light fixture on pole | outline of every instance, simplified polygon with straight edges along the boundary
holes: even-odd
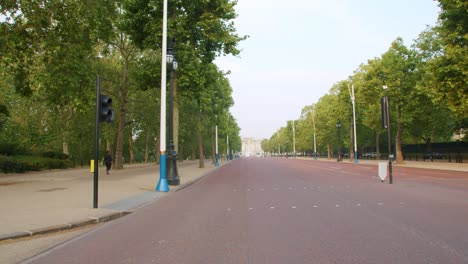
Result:
[[[155,191],[162,192],[168,192],[169,188],[166,176],[166,112],[166,67],[167,29],[167,0],[163,0],[163,21],[162,44],[162,54],[161,77],[161,95],[160,126],[160,177]]]
[[[168,49],[167,57],[167,61],[170,66],[170,87],[169,110],[169,141],[167,159],[168,159],[166,175],[167,179],[169,185],[176,186],[180,185],[180,179],[178,175],[177,160],[177,153],[175,149],[174,140],[174,124],[173,120],[174,92],[174,75],[178,65],[175,54],[174,49],[175,43],[175,39],[172,39]]]

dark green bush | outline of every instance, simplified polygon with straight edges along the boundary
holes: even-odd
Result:
[[[16,144],[12,143],[10,143],[0,142],[0,155],[4,155],[8,156],[12,155],[17,154],[17,152],[18,148]]]
[[[69,160],[66,160],[49,158],[33,156],[0,156],[0,171],[6,173],[21,173],[27,171],[37,171],[43,169],[63,169],[73,167],[73,162]]]
[[[51,158],[64,160],[69,159],[69,156],[66,154],[59,152],[47,151],[49,152],[45,152],[40,156]]]

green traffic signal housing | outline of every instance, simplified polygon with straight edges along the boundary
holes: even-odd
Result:
[[[112,100],[109,96],[101,94],[100,97],[100,117],[99,121],[101,122],[105,122],[109,123],[113,121],[114,119],[114,112],[112,108],[111,109],[112,104]]]

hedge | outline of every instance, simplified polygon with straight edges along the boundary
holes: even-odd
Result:
[[[44,169],[63,169],[73,167],[73,162],[69,160],[65,160],[50,158],[41,157],[33,156],[0,156],[0,171],[6,173],[22,173],[28,171],[36,171]]]

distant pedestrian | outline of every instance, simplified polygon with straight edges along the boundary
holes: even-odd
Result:
[[[106,151],[106,156],[105,154],[104,162],[106,166],[106,172],[108,176],[109,174],[109,170],[111,169],[112,163],[112,157],[109,152],[110,151]]]

